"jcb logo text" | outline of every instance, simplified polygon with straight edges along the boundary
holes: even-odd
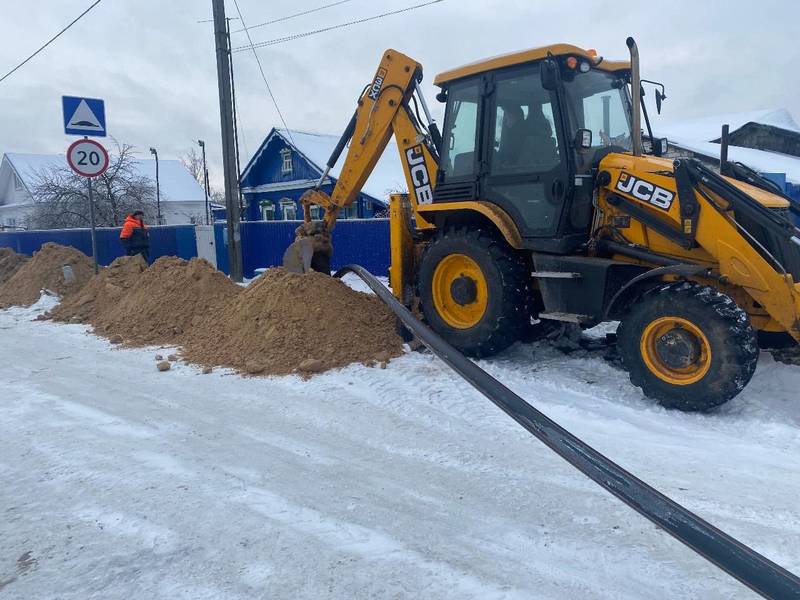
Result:
[[[416,198],[417,204],[422,205],[431,203],[433,199],[433,191],[430,182],[430,177],[425,163],[425,159],[422,146],[418,145],[406,150],[406,157],[410,172]]]
[[[629,194],[640,200],[644,201],[664,210],[669,210],[674,199],[675,193],[624,172],[622,172],[616,185],[616,189],[627,194]]]

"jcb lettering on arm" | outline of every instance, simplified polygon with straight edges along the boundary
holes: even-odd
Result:
[[[417,204],[422,205],[432,203],[433,197],[433,191],[430,182],[430,178],[425,161],[423,150],[420,144],[406,150],[406,158],[416,198]]]

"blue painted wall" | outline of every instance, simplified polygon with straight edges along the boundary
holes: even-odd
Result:
[[[9,247],[20,253],[31,255],[47,242],[51,242],[74,247],[91,257],[91,233],[89,229],[55,230],[0,232],[0,247]],[[176,226],[155,226],[149,228],[151,241],[150,257],[151,261],[161,256],[168,255],[189,259],[197,255],[197,248],[193,225],[178,225]],[[124,251],[119,241],[120,228],[101,228],[96,230],[98,262],[103,265],[108,265],[117,257],[124,255]]]
[[[275,135],[264,150],[258,149],[261,153],[256,162],[247,170],[247,176],[242,178],[240,184],[244,187],[255,186],[270,183],[286,183],[298,180],[316,179],[322,174],[319,170],[308,162],[279,136]],[[292,173],[286,174],[282,172],[282,160],[281,151],[286,148],[292,150]]]
[[[373,219],[357,220],[339,220],[333,234],[334,253],[332,266],[334,270],[349,263],[356,263],[362,265],[375,275],[387,276],[390,259],[389,224],[388,219]],[[295,238],[294,232],[300,222],[282,221],[262,222],[242,222],[241,233],[243,260],[243,270],[245,277],[253,277],[255,269],[281,265],[283,254]],[[229,273],[226,243],[227,237],[224,223],[216,223],[215,234],[218,268],[224,272]]]

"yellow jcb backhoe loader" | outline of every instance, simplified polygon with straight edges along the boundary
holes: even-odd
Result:
[[[441,89],[436,98],[446,104],[442,133],[432,118],[420,88],[422,65],[397,51],[386,50],[373,80],[363,89],[354,114],[319,181],[323,182],[349,141],[344,167],[330,196],[316,188],[304,194],[305,222],[285,257],[287,268],[329,271],[332,231],[339,211],[354,200],[393,135],[400,153],[410,193],[392,195],[390,203],[391,255],[390,284],[396,298],[420,311],[431,327],[462,352],[482,357],[505,349],[526,332],[560,320],[586,327],[605,321],[620,321],[617,338],[620,355],[634,385],[667,407],[701,411],[726,402],[744,388],[754,373],[759,353],[757,331],[798,343],[800,339],[800,231],[785,217],[791,203],[766,188],[715,173],[694,158],[665,159],[666,140],[653,138],[642,95],[636,43],[629,37],[630,61],[611,61],[574,46],[562,44],[492,58],[439,74],[433,82]],[[322,222],[310,222],[310,205],[324,207]],[[640,122],[643,111],[650,136],[644,141]],[[664,88],[655,93],[659,109]]]

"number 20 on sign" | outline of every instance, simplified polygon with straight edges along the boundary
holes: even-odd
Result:
[[[107,169],[109,165],[109,157],[107,151],[100,143],[90,139],[82,139],[71,144],[67,151],[67,160],[70,167],[74,172],[83,177],[92,178],[102,175]]]

